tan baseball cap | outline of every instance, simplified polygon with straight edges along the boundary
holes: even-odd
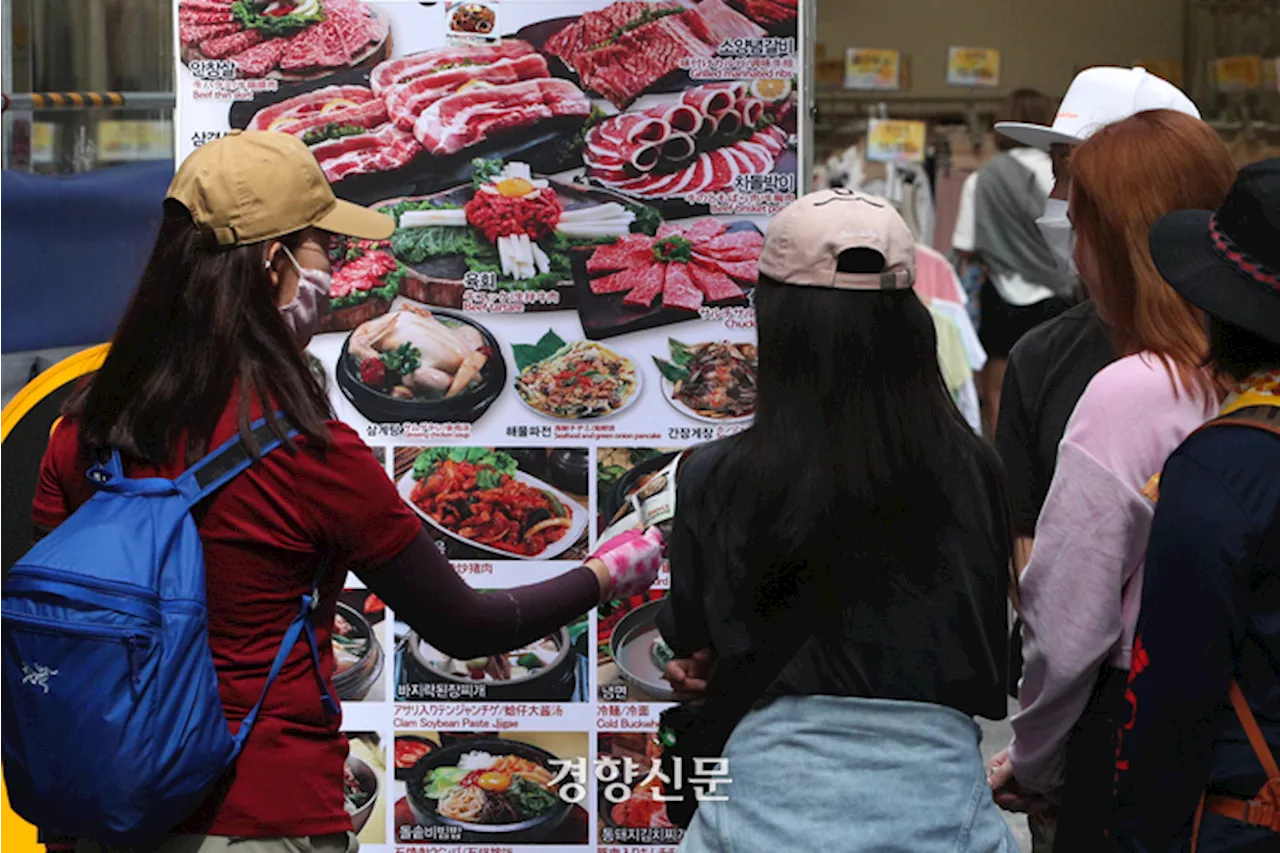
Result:
[[[282,236],[310,227],[357,238],[375,240],[387,239],[396,227],[391,217],[336,198],[315,157],[299,139],[284,133],[233,130],[227,135],[200,147],[183,162],[169,188],[167,198],[177,201],[189,211],[195,223],[220,246],[246,245]]]
[[[915,240],[908,226],[892,204],[884,198],[846,189],[826,189],[800,197],[774,216],[767,229],[759,262],[760,272],[780,282],[792,285],[858,290],[889,290],[911,288],[915,279]],[[838,270],[839,255],[849,249],[873,249],[884,258],[884,269],[878,273],[847,273]]]

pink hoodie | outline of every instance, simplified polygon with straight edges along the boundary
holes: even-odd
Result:
[[[1021,710],[1012,720],[1014,735],[1009,754],[1019,783],[1032,791],[1050,791],[1062,785],[1065,748],[1071,729],[1083,713],[1103,665],[1128,670],[1142,587],[1142,569],[1154,506],[1140,491],[1186,436],[1216,413],[1217,404],[1174,384],[1162,360],[1145,353],[1123,358],[1101,371],[1090,383],[1072,415],[1059,448],[1056,471],[1038,522],[1032,554],[1019,586],[1023,627],[1024,672],[1020,685]]]

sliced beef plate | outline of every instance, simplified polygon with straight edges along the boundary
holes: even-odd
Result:
[[[419,153],[420,148],[412,136],[398,129],[393,123],[383,124],[376,132],[322,142],[311,149],[331,183],[337,183],[349,175],[377,173],[396,170],[405,166]]]
[[[795,3],[784,0],[744,0],[743,4],[746,14],[754,20],[767,26],[772,26],[796,20],[798,16],[798,11]]]
[[[248,77],[263,77],[277,67],[286,47],[286,41],[282,39],[271,39],[254,46],[231,57],[238,67],[241,76]]]
[[[515,58],[502,59],[486,66],[453,68],[428,74],[388,91],[387,101],[391,115],[401,129],[412,130],[418,116],[434,102],[454,92],[469,81],[476,80],[498,85],[503,85],[531,79],[548,78],[550,74],[546,60],[540,54],[531,54]]]
[[[355,0],[329,0],[325,5],[325,13],[334,26],[342,42],[348,63],[357,61],[373,42],[380,41],[383,35],[382,28],[368,10]]]
[[[309,129],[332,123],[370,128],[376,128],[388,120],[385,103],[368,88],[360,86],[327,86],[268,106],[254,115],[247,126],[248,130],[277,130],[301,137]],[[250,50],[264,48],[280,40],[273,40]]]
[[[748,231],[729,233],[696,244],[696,252],[720,261],[731,262],[759,259],[764,239],[757,233]]]
[[[225,13],[229,15],[233,0],[181,0],[179,12],[180,16],[184,16],[208,12],[213,13]]]
[[[330,17],[325,20],[307,27],[296,35],[288,39],[288,45],[280,62],[281,70],[298,71],[320,68],[335,68],[345,66],[349,60],[340,30]]]
[[[227,58],[242,52],[264,40],[260,30],[243,30],[232,34],[207,39],[199,44],[199,48],[202,54],[209,59],[218,59]]]
[[[590,115],[590,103],[583,93],[568,81],[557,79],[536,79],[503,86],[475,89],[451,95],[435,102],[422,113],[415,125],[414,134],[423,147],[437,156],[448,156],[502,132],[531,125],[552,117],[585,116]]]
[[[179,25],[180,42],[187,46],[196,45],[205,40],[238,32],[243,29],[242,25],[235,21],[226,21],[219,23],[212,23],[196,24],[183,21]]]
[[[652,238],[639,234],[623,235],[615,244],[599,247],[587,261],[587,271],[589,275],[597,275],[611,271],[638,268],[647,263],[653,262]]]
[[[690,276],[689,265],[682,263],[668,263],[663,288],[663,303],[664,307],[682,308],[696,312],[702,305],[704,301],[703,293],[695,286]]]
[[[210,6],[209,8],[195,9],[185,6],[179,13],[179,25],[198,26],[209,25],[221,23],[238,23],[229,6],[217,8]]]
[[[738,282],[753,283],[757,280],[758,273],[757,269],[758,259],[732,262],[719,260],[700,254],[695,248],[694,255],[694,260],[706,266],[719,269]]]
[[[603,295],[615,293],[624,293],[630,291],[642,277],[649,275],[651,270],[658,270],[656,274],[661,282],[662,274],[662,264],[653,262],[646,266],[640,266],[615,272],[599,277],[590,279],[590,288],[595,295]]]
[[[644,306],[651,305],[655,297],[662,291],[665,280],[668,264],[655,263],[650,267],[642,271],[633,281],[632,289],[623,300],[625,304]]]
[[[696,311],[705,303],[741,298],[744,292],[731,275],[746,281],[755,281],[755,269],[763,239],[759,233],[749,231],[727,232],[723,223],[706,217],[689,224],[663,223],[653,237],[637,234],[626,235],[614,244],[598,247],[587,262],[590,287],[594,294],[627,293],[623,304],[649,306],[660,291],[663,307]],[[656,261],[652,248],[658,240],[678,236],[692,243],[693,263]]]
[[[433,50],[389,60],[378,64],[371,73],[371,86],[376,93],[383,94],[394,86],[407,83],[421,76],[431,73],[444,66],[459,62],[478,64],[497,61],[504,58],[514,58],[535,52],[528,42],[511,39],[489,47],[467,47]]]
[[[584,85],[621,107],[629,103],[660,79],[676,69],[688,57],[711,57],[729,32],[755,32],[754,25],[718,0],[704,0],[713,3],[710,21],[691,5],[626,2],[614,3],[602,10],[587,13],[549,39],[543,50],[557,56],[577,72]],[[653,20],[653,14],[667,13]]]
[[[723,0],[703,0],[696,7],[697,13],[704,19],[712,37],[712,42],[718,44],[729,38],[760,38],[767,34],[764,29],[728,6]]]
[[[694,262],[689,267],[692,279],[696,285],[706,296],[706,300],[712,302],[740,298],[745,295],[741,288],[717,266],[695,258]]]

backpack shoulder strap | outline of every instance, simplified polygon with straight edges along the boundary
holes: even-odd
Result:
[[[306,639],[325,710],[332,715],[339,714],[339,707],[324,681],[315,630],[315,612],[321,596],[321,587],[329,566],[327,561],[322,560],[313,577],[310,591],[302,596],[299,610],[290,625],[271,665],[258,700],[243,720],[234,737],[234,757],[241,751],[259,715],[268,692],[283,668],[293,648],[302,637]],[[250,467],[256,459],[237,433],[192,466],[175,481],[190,507],[194,507]],[[299,433],[282,413],[276,412],[276,429],[264,417],[251,425],[251,432],[259,449],[258,458],[268,455]],[[285,440],[277,435],[277,430],[284,430]]]
[[[1243,694],[1237,681],[1233,680],[1231,684],[1229,694],[1231,702],[1249,740],[1266,773],[1269,780],[1280,779],[1280,769]]]
[[[179,477],[175,481],[190,506],[194,507],[251,466],[256,459],[238,434],[230,438],[192,466]],[[283,440],[277,436],[277,429],[283,430],[288,440],[299,433],[282,413],[276,413],[276,428],[264,417],[251,425],[251,432],[259,449],[259,457],[265,456],[283,445]]]
[[[1243,408],[1229,414],[1215,418],[1202,425],[1198,431],[1218,426],[1243,426],[1261,429],[1280,436],[1280,406],[1266,405],[1258,405]]]

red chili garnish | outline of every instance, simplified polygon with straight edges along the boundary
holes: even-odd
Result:
[[[386,381],[386,369],[384,364],[380,359],[374,358],[368,358],[360,366],[361,378],[363,383],[371,387],[380,388],[384,386]]]
[[[364,602],[363,609],[365,613],[370,614],[385,612],[385,605],[377,595],[370,593]]]

